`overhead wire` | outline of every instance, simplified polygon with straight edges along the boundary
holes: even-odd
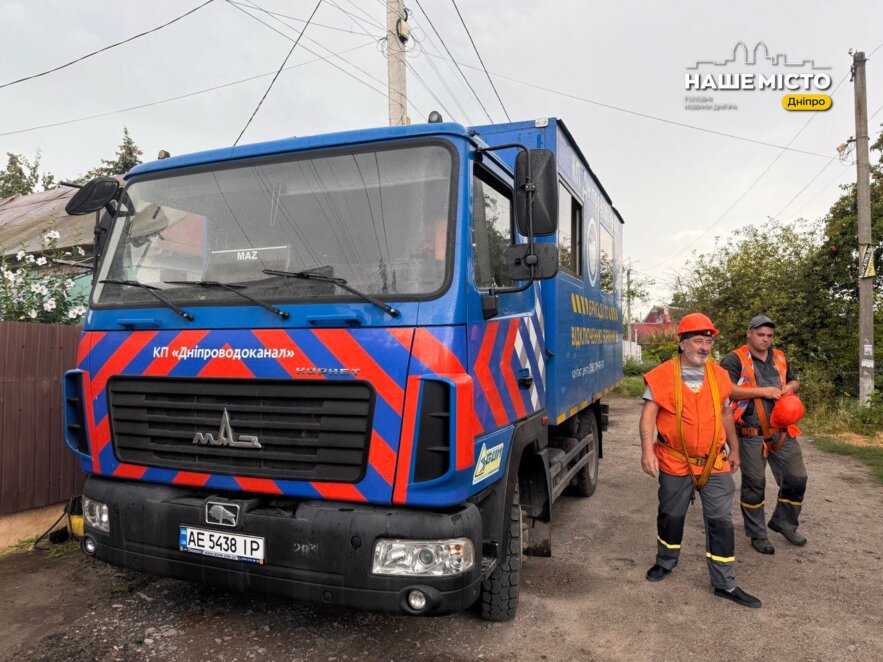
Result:
[[[420,9],[430,26],[442,45],[445,51],[455,65],[461,76],[470,90],[490,122],[493,122],[493,119],[469,81],[465,74],[460,67],[460,63],[455,59],[438,31],[426,11],[423,7],[419,0],[414,0]]]
[[[471,43],[485,74],[486,75],[508,121],[511,122],[511,119],[507,110],[501,98],[496,86],[490,76],[468,27],[457,5],[456,0],[451,0],[458,16]]]
[[[289,58],[297,47],[306,30],[309,26],[312,19],[315,15],[321,5],[323,0],[318,0],[313,10],[300,33],[287,54],[263,95],[259,101],[253,112],[233,144],[234,146],[238,145],[239,141],[253,120],[282,71]]]
[[[358,32],[344,28],[325,24],[317,23],[315,21],[310,24],[315,28],[319,28],[351,34],[363,34],[363,32]],[[265,13],[284,18],[300,23],[306,23],[305,19],[298,18],[290,15],[274,11],[263,9]],[[252,5],[246,5],[235,0],[226,0],[231,4],[247,7]],[[381,39],[382,35],[369,35],[376,39]],[[326,4],[334,4],[327,0],[326,0]]]
[[[207,0],[207,1],[167,22],[153,28],[86,54],[63,64],[36,74],[31,75],[8,82],[0,85],[1,89],[27,81],[48,75],[66,68],[94,56],[158,31],[175,23],[183,19],[215,1],[213,0]]]
[[[273,71],[264,73],[179,95],[110,111],[57,122],[49,123],[6,132],[0,132],[0,137],[30,132],[42,129],[67,125],[104,117],[120,113],[128,112],[164,104],[192,97],[249,82],[274,75]],[[319,62],[327,62],[326,58],[319,56],[314,59],[284,67],[283,71],[287,71]],[[341,55],[364,48],[375,43],[372,38],[372,41],[340,51],[335,55]]]

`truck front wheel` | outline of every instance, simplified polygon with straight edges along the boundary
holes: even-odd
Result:
[[[480,597],[481,617],[486,620],[495,621],[509,621],[516,615],[519,596],[519,578],[522,561],[522,515],[517,480],[511,497],[507,506],[509,521],[508,541],[504,558],[496,566],[488,578],[482,582]]]
[[[595,491],[598,483],[599,471],[599,450],[598,441],[599,435],[597,419],[593,412],[590,411],[580,416],[579,427],[580,438],[589,437],[587,448],[587,453],[590,458],[588,462],[576,475],[573,480],[573,484],[569,488],[569,493],[581,497],[590,497]]]

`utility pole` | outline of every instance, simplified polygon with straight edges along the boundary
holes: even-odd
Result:
[[[387,16],[387,36],[386,40],[388,71],[388,98],[389,120],[390,126],[410,125],[410,119],[407,115],[406,64],[405,47],[409,38],[410,29],[407,22],[407,16],[403,0],[386,0]]]
[[[872,243],[869,177],[869,161],[867,105],[865,66],[866,60],[864,52],[859,51],[853,54],[853,74],[855,101],[857,184],[857,209],[858,215],[857,230],[859,249],[859,353],[860,360],[859,381],[859,399],[862,406],[869,406],[869,395],[874,391],[873,283],[875,274],[874,269],[874,248]]]
[[[632,317],[631,314],[631,267],[628,267],[626,273],[626,303],[627,307],[626,318],[627,337],[630,342],[631,340]]]

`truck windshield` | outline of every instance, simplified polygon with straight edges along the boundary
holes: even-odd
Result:
[[[452,151],[437,143],[284,160],[276,159],[218,168],[184,171],[136,181],[127,188],[109,238],[93,294],[93,304],[109,307],[156,304],[149,292],[122,286],[112,281],[136,281],[159,289],[171,302],[248,304],[226,288],[200,288],[200,281],[247,285],[249,293],[265,301],[353,298],[353,294],[325,280],[282,278],[266,275],[263,270],[308,271],[344,280],[361,292],[399,299],[439,292],[445,282],[451,233]]]

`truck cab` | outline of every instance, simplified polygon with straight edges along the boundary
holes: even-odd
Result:
[[[551,554],[551,503],[568,487],[586,495],[595,489],[605,414],[599,398],[621,375],[618,291],[601,291],[600,224],[619,230],[615,212],[563,124],[555,119],[470,129],[449,122],[277,140],[168,158],[135,167],[107,202],[100,251],[76,369],[65,374],[65,440],[89,476],[84,487],[85,553],[118,566],[237,589],[416,616],[449,613],[479,602],[483,617],[502,621],[515,615],[521,552]],[[567,219],[569,243],[562,248],[557,219]],[[606,259],[619,259],[614,241]]]

